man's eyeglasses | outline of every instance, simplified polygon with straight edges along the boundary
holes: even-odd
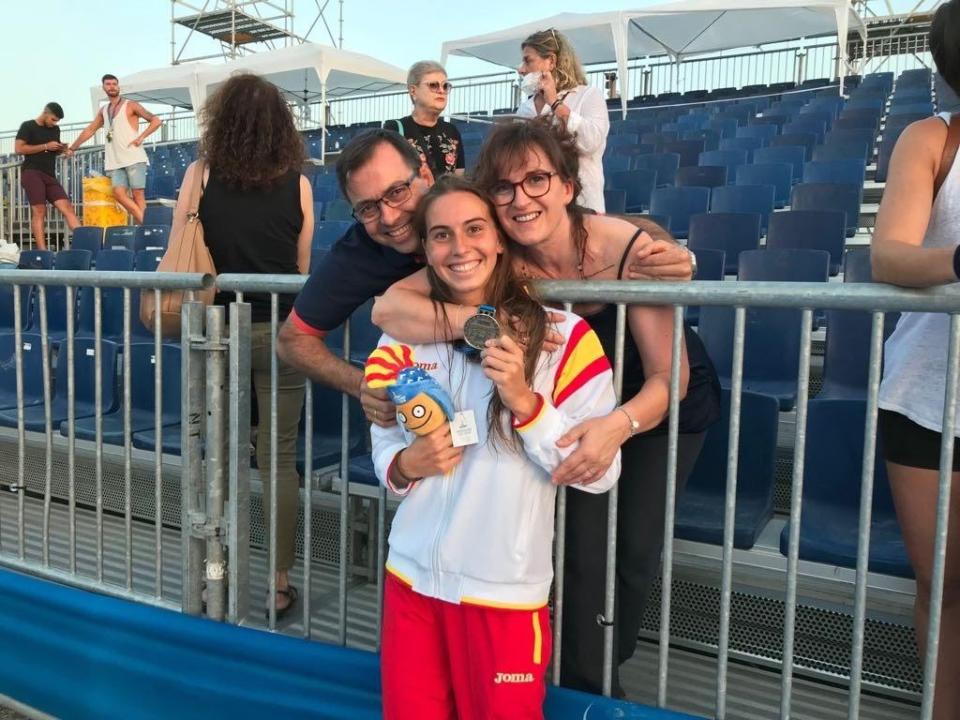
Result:
[[[449,93],[453,89],[453,85],[447,81],[443,82],[433,81],[429,82],[421,83],[434,93],[438,93],[442,91],[445,93]]]
[[[534,172],[529,174],[520,181],[513,183],[505,180],[501,180],[494,184],[490,191],[490,196],[493,203],[498,206],[507,206],[514,200],[517,187],[521,187],[528,198],[537,198],[549,193],[552,177],[558,174],[554,172]]]
[[[381,215],[381,202],[389,207],[395,208],[400,206],[409,200],[412,194],[411,185],[418,176],[418,172],[414,172],[410,179],[405,182],[397,184],[389,188],[380,198],[362,201],[353,208],[352,214],[355,219],[362,223],[372,222],[379,219]]]

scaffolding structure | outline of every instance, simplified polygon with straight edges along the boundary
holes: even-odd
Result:
[[[322,25],[333,47],[343,47],[343,0],[335,0],[339,9],[338,38],[325,17],[332,0],[313,0],[313,5],[304,22],[298,22],[294,10],[294,0],[171,0],[171,65],[214,58],[229,60],[248,53],[300,44],[307,41],[315,29]]]

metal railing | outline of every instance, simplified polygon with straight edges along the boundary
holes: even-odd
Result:
[[[161,438],[162,379],[159,364],[154,372],[156,442],[152,452],[133,458],[130,440],[132,291],[208,287],[210,277],[147,273],[19,271],[0,274],[0,286],[38,287],[37,310],[43,342],[44,432],[28,433],[24,426],[21,291],[13,291],[17,415],[16,448],[16,473],[7,468],[6,483],[16,496],[15,528],[3,527],[0,564],[64,582],[201,615],[243,624],[251,623],[249,597],[254,583],[251,557],[250,382],[250,307],[243,294],[269,293],[273,392],[268,409],[274,435],[269,466],[257,472],[270,478],[270,507],[277,508],[277,339],[280,295],[298,292],[305,278],[298,276],[220,275],[215,282],[220,290],[238,295],[227,308],[185,304],[181,340],[181,458],[163,453]],[[941,618],[960,343],[960,294],[955,287],[916,292],[866,284],[707,282],[685,283],[539,282],[541,295],[559,304],[607,302],[618,306],[614,378],[618,393],[622,382],[627,306],[634,304],[668,305],[674,308],[674,342],[671,372],[665,520],[657,679],[657,705],[669,706],[672,583],[675,561],[673,550],[679,419],[679,341],[685,305],[734,307],[733,365],[719,602],[720,630],[716,661],[715,717],[727,718],[738,454],[747,309],[763,307],[792,308],[801,313],[796,428],[785,589],[780,714],[789,718],[793,693],[797,593],[813,316],[815,309],[860,310],[872,315],[852,632],[848,706],[849,718],[858,717],[862,689],[874,461],[884,313],[904,311],[947,313],[951,318],[934,569],[921,718],[931,718]],[[56,285],[67,286],[66,308],[72,307],[74,287],[94,292],[97,417],[103,408],[100,359],[102,291],[122,288],[122,410],[126,419],[122,455],[105,453],[98,420],[93,491],[84,490],[93,514],[96,542],[89,553],[77,544],[78,467],[73,422],[76,327],[69,311],[57,361],[68,364],[66,441],[59,438],[51,422],[52,392],[46,290]],[[350,397],[343,396],[341,406],[341,448],[336,477],[336,600],[328,600],[335,627],[333,641],[348,645],[349,588],[355,576],[349,553],[352,528]],[[314,638],[311,589],[316,577],[313,551],[316,467],[312,467],[312,384],[306,385],[304,494],[302,635]],[[618,494],[610,492],[603,670],[604,690],[610,692],[613,672],[613,602]],[[116,514],[123,550],[105,562],[110,547],[102,540],[107,512],[103,474],[107,460],[123,465],[123,502]],[[557,503],[554,682],[558,682],[562,635],[565,495],[561,490]],[[382,484],[370,497],[377,504],[374,540],[377,636],[382,598],[388,499]],[[277,512],[271,512],[267,536],[268,630],[276,629]],[[182,588],[179,600],[162,584],[166,530],[179,535]],[[152,470],[153,505],[145,512],[135,511],[134,458]],[[179,474],[180,515],[172,522],[161,488],[170,467]],[[66,560],[53,563],[52,536],[61,529],[50,513],[66,507]],[[67,454],[65,502],[54,503],[54,450]],[[27,474],[28,454],[42,444],[44,480],[38,495]],[[134,556],[134,534],[151,549],[152,571],[140,578]],[[350,325],[346,326],[340,350],[344,359],[351,360]],[[152,336],[158,364],[163,340],[158,322]],[[41,514],[25,513],[25,505],[39,501]]]

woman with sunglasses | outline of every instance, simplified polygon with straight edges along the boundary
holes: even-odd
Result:
[[[605,471],[622,450],[623,467],[619,488],[614,669],[633,655],[643,610],[659,571],[666,497],[667,427],[673,328],[673,308],[632,305],[627,308],[627,341],[624,345],[622,404],[603,416],[583,421],[558,440],[559,447],[577,449],[552,472],[553,483],[574,485]],[[648,234],[619,218],[589,214],[573,202],[579,192],[577,147],[568,133],[544,120],[498,126],[489,136],[478,159],[476,181],[496,207],[497,218],[511,243],[513,271],[520,279],[613,280],[627,279],[628,262],[638,244],[651,242]],[[597,693],[602,691],[603,628],[596,620],[604,611],[607,499],[577,493],[568,495],[564,615],[561,679],[565,686]],[[707,427],[719,417],[720,389],[716,373],[696,333],[687,330],[682,346],[677,491],[679,495],[700,453]],[[464,320],[478,311],[472,306],[446,305],[445,312],[455,321],[447,327],[437,322],[425,274],[420,272],[394,285],[374,304],[373,321],[394,337],[411,342],[433,337],[442,327],[463,338]],[[616,356],[616,307],[607,303],[573,308],[593,327],[611,364]],[[623,695],[616,670],[613,676],[613,694]]]
[[[415,63],[408,72],[408,88],[413,106],[412,114],[399,120],[388,120],[384,126],[398,132],[420,152],[421,162],[430,170],[434,181],[447,174],[464,174],[465,158],[461,136],[456,126],[441,119],[452,87],[443,66],[435,61],[426,60]]]
[[[534,720],[544,717],[545,675],[551,652],[548,600],[552,578],[555,485],[550,476],[572,449],[558,447],[557,440],[575,424],[610,413],[616,405],[610,365],[593,330],[578,316],[562,312],[556,325],[570,353],[541,352],[549,321],[543,307],[528,293],[511,269],[511,248],[503,236],[490,200],[467,180],[449,176],[436,183],[421,202],[415,224],[423,240],[430,303],[438,309],[438,332],[413,346],[398,345],[386,335],[367,363],[366,378],[394,391],[400,425],[372,428],[372,454],[379,479],[404,497],[391,526],[385,588],[381,663],[384,717],[388,720],[491,719]],[[619,474],[619,453],[615,451],[610,463],[597,474],[579,479],[576,495],[593,495],[610,489]],[[456,308],[480,305],[481,313],[467,324],[466,342],[451,343],[443,326],[456,321]],[[522,346],[496,317],[520,316],[529,335]],[[461,422],[472,428],[472,438],[460,433]]]
[[[603,191],[604,183],[602,159],[609,130],[609,114],[601,89],[588,85],[584,71],[570,42],[562,33],[549,29],[533,33],[521,43],[522,61],[518,69],[522,79],[521,90],[525,97],[517,110],[517,115],[528,118],[550,116],[575,136],[577,148],[581,154],[579,182],[582,189],[577,204],[600,213],[605,211]]]

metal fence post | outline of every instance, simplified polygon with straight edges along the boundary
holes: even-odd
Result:
[[[251,366],[250,357],[251,307],[249,303],[235,302],[230,305],[228,442],[229,446],[228,500],[226,505],[227,543],[229,550],[227,620],[235,625],[247,618],[249,599],[249,540],[250,398],[250,382]]]
[[[181,485],[182,577],[182,607],[184,612],[199,616],[202,611],[202,576],[204,549],[202,538],[193,532],[195,524],[203,526],[205,514],[205,498],[202,482],[202,453],[201,426],[204,410],[204,396],[198,389],[205,387],[205,369],[203,351],[194,344],[203,341],[203,304],[194,302],[183,304],[181,339],[181,430],[182,462]]]
[[[207,599],[207,617],[216,620],[224,620],[226,613],[226,583],[225,570],[227,559],[224,544],[225,463],[224,463],[226,423],[224,408],[225,394],[226,359],[224,337],[224,307],[212,306],[206,309],[206,341],[204,345],[206,370],[206,431],[204,447],[206,500],[206,521],[203,531],[206,541],[205,575]]]

